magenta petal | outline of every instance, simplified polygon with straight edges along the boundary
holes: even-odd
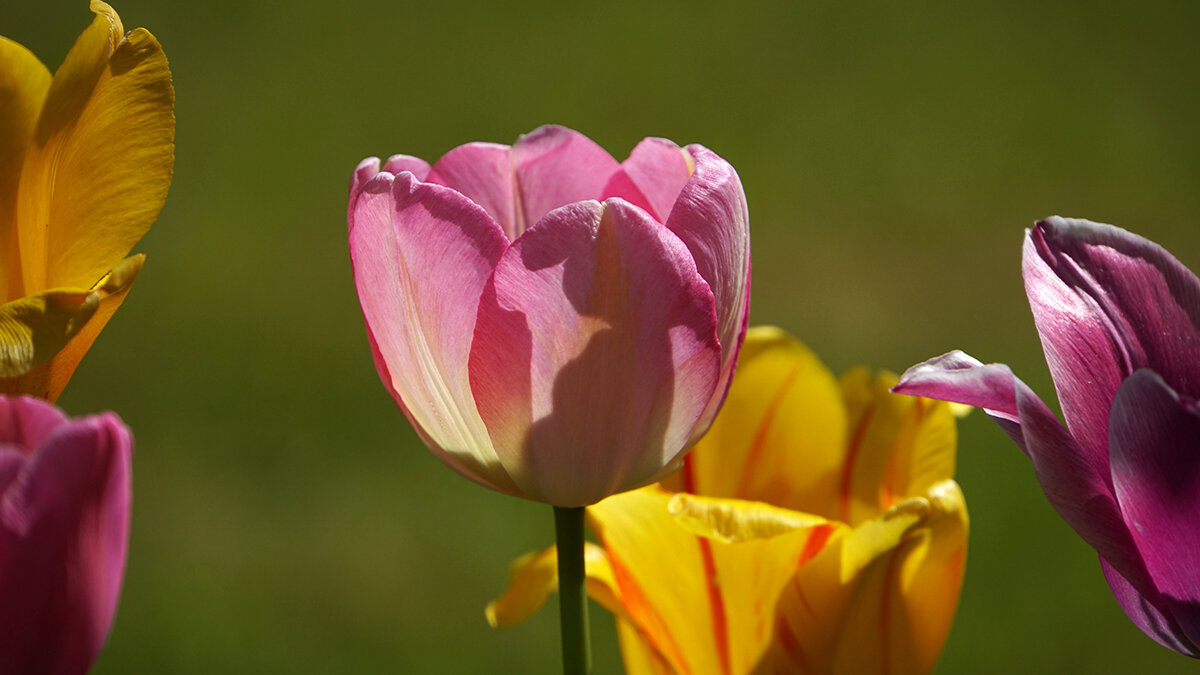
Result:
[[[644,197],[647,211],[659,222],[666,222],[682,189],[691,176],[693,165],[690,155],[670,140],[659,138],[646,138],[635,147],[628,158],[621,166],[625,175],[637,189],[637,193]],[[612,189],[608,196],[622,196]],[[626,199],[637,204],[637,198]]]
[[[1118,604],[1134,624],[1148,636],[1160,644],[1174,651],[1200,659],[1200,643],[1185,635],[1173,617],[1166,616],[1141,594],[1110,565],[1100,557],[1101,567],[1105,578]]]
[[[1118,387],[1136,369],[1146,367],[1160,374],[1174,390],[1190,394],[1200,393],[1200,318],[1200,281],[1165,250],[1143,238],[1113,226],[1055,217],[1038,223],[1026,238],[1023,264],[1027,293],[1068,426],[1086,451],[1107,458],[1108,414]]]
[[[1119,504],[1147,568],[1163,598],[1161,609],[1173,617],[1194,645],[1200,645],[1200,414],[1194,402],[1183,402],[1158,374],[1146,369],[1138,369],[1123,383],[1115,398],[1109,428],[1112,479]]]
[[[515,240],[530,223],[519,222],[515,210],[512,154],[509,146],[499,144],[476,142],[457,147],[438,160],[427,178],[427,182],[443,185],[455,190],[485,209],[492,218],[499,224],[510,241]]]
[[[581,133],[556,125],[547,125],[521,136],[512,147],[513,165],[519,192],[518,224],[515,231],[523,231],[531,227],[551,210],[579,201],[601,199],[612,176],[621,168],[609,153]]]
[[[0,396],[0,445],[12,445],[26,454],[41,446],[52,431],[68,419],[57,407],[29,397],[14,397]]]
[[[412,174],[419,181],[426,181],[431,169],[428,163],[420,158],[409,155],[401,154],[391,155],[381,169],[384,171],[396,175],[406,171]]]
[[[105,641],[115,613],[124,570],[129,528],[132,438],[127,428],[112,413],[59,424],[33,453],[4,492],[0,505],[0,673],[78,674],[86,671]]]
[[[748,323],[750,279],[750,240],[747,202],[740,179],[730,164],[702,146],[691,145],[686,148],[694,164],[694,170],[679,194],[666,223],[667,227],[684,242],[694,259],[699,273],[709,285],[715,297],[718,319],[717,333],[722,349],[722,373],[714,396],[698,424],[697,433],[704,432],[724,401]]]
[[[519,494],[497,459],[472,397],[467,372],[467,362],[481,292],[508,241],[498,226],[481,207],[449,188],[420,182],[407,172],[395,177],[384,171],[363,184],[354,202],[349,239],[355,282],[377,367],[385,385],[438,456],[462,474],[504,492]]]
[[[1107,463],[1099,466],[1084,452],[1045,404],[1003,364],[982,364],[968,355],[956,351],[910,368],[892,390],[900,393],[956,402],[979,407],[996,420],[1032,461],[1038,481],[1049,501],[1058,513],[1082,538],[1140,589],[1153,593],[1153,585],[1122,517],[1109,483]]]
[[[720,347],[716,339],[716,316],[712,294],[682,242],[641,210],[617,198],[603,203],[581,201],[551,212],[504,253],[481,303],[470,365],[471,387],[500,456],[519,486],[533,499],[561,506],[582,506],[647,482],[683,450],[692,429],[712,396],[720,371]]]

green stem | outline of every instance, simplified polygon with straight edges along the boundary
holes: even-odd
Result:
[[[591,667],[584,557],[584,507],[556,507],[554,508],[556,529],[561,633],[564,675],[591,675]]]

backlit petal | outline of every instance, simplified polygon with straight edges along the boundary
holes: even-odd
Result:
[[[91,287],[111,269],[147,231],[164,202],[171,178],[174,130],[173,93],[167,61],[155,37],[140,27],[125,36],[118,16],[104,2],[92,2],[95,20],[77,41],[53,79],[26,158],[19,191],[17,217],[25,291],[36,291],[51,287]]]
[[[501,460],[522,490],[533,499],[561,506],[585,505],[650,481],[682,451],[697,420],[712,395],[720,365],[711,293],[681,242],[641,210],[615,198],[605,203],[581,202],[551,212],[505,251],[481,302],[470,362],[471,388]]]
[[[512,160],[518,188],[515,233],[520,233],[532,227],[550,211],[571,203],[588,200],[599,200],[605,197],[604,190],[620,166],[607,151],[579,132],[558,125],[546,125],[520,137],[512,147]]]
[[[1112,477],[1121,510],[1148,570],[1162,596],[1158,608],[1173,618],[1194,646],[1200,646],[1200,411],[1194,402],[1183,402],[1158,374],[1146,369],[1138,369],[1123,383],[1114,400],[1109,429]]]
[[[461,473],[509,494],[520,494],[500,464],[474,402],[468,381],[467,362],[481,291],[507,243],[501,230],[480,207],[448,188],[418,182],[410,172],[394,176],[383,171],[362,183],[359,191],[351,196],[350,247],[355,282],[377,367],[386,387],[440,457]]]
[[[762,501],[789,509],[833,516],[846,442],[846,415],[837,381],[819,359],[799,341],[774,327],[757,327],[748,331],[736,378],[726,400],[724,410],[685,460],[685,469],[664,481],[669,489],[710,496]]]
[[[33,137],[33,130],[51,81],[51,75],[44,65],[26,48],[6,38],[0,37],[0,263],[6,267],[0,274],[0,301],[10,299],[9,288],[22,289],[21,266],[15,226],[15,215],[18,184],[27,149]]]
[[[0,378],[15,378],[47,362],[77,333],[98,308],[98,297],[88,290],[64,289],[43,292],[7,303],[0,307]]]

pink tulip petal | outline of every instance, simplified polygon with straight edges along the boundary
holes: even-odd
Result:
[[[1141,594],[1110,565],[1101,556],[1100,563],[1104,576],[1118,604],[1134,624],[1148,636],[1160,644],[1174,651],[1200,659],[1200,643],[1187,637],[1174,619],[1166,616]]]
[[[725,397],[748,323],[750,274],[750,240],[747,203],[739,177],[730,164],[702,146],[691,145],[687,147],[695,168],[679,195],[666,222],[667,227],[684,242],[694,259],[699,273],[709,285],[715,297],[718,319],[717,334],[722,348],[722,372],[712,400],[698,424],[696,438],[707,429]]]
[[[53,430],[67,421],[66,415],[56,407],[29,397],[8,397],[0,396],[0,444],[11,445],[27,454],[42,445]]]
[[[376,364],[384,383],[426,441],[444,461],[464,475],[480,479],[501,492],[520,494],[501,466],[473,400],[466,370],[480,294],[495,264],[508,244],[501,229],[482,208],[449,188],[420,182],[408,172],[395,176],[383,171],[361,185],[359,192],[350,197],[355,209],[350,217],[350,247],[355,281]]]
[[[1043,402],[1003,364],[983,364],[962,352],[956,351],[912,367],[901,378],[893,392],[961,403],[981,408],[998,423],[1030,458],[1043,491],[1056,511],[1082,538],[1140,589],[1152,594],[1154,586],[1126,526],[1109,484],[1107,466],[1097,467]]]
[[[1027,293],[1067,424],[1082,447],[1098,465],[1107,462],[1109,412],[1118,387],[1137,368],[1147,367],[1158,373],[1178,392],[1200,392],[1200,317],[1200,280],[1162,248],[1143,238],[1113,226],[1055,217],[1038,223],[1025,240],[1023,264]]]
[[[0,614],[0,672],[70,674],[85,672],[103,645],[116,609],[123,574],[128,540],[132,437],[115,415],[107,414],[58,425],[21,469],[0,500],[0,595],[5,609]]]
[[[458,192],[485,209],[488,213],[502,228],[509,241],[515,240],[530,223],[520,223],[515,212],[512,154],[509,146],[491,143],[476,142],[457,147],[439,159],[429,174],[427,182],[443,185]]]
[[[518,187],[517,232],[521,232],[531,227],[550,211],[575,202],[601,199],[613,175],[620,170],[620,166],[609,153],[581,133],[556,125],[547,125],[521,136],[512,147],[513,166]]]
[[[690,178],[693,166],[691,156],[673,142],[662,138],[646,138],[635,147],[626,161],[621,164],[623,172],[646,201],[646,210],[659,222],[666,222],[683,188]],[[608,196],[621,196],[611,189]],[[625,198],[629,201],[637,203],[636,199]]]
[[[682,242],[641,210],[618,198],[603,203],[581,202],[550,212],[503,254],[481,304],[470,365],[471,384],[481,414],[513,479],[531,498],[562,506],[591,504],[611,494],[644,484],[682,450],[694,425],[711,398],[721,366],[713,297]]]
[[[396,154],[389,157],[382,170],[397,176],[401,173],[407,171],[413,174],[418,181],[427,182],[427,177],[431,171],[430,165],[422,159],[413,156],[402,154]]]
[[[1200,412],[1194,402],[1185,402],[1153,371],[1139,368],[1123,383],[1114,400],[1109,429],[1112,477],[1118,501],[1132,536],[1158,589],[1164,597],[1161,609],[1172,616],[1194,645],[1200,645]]]

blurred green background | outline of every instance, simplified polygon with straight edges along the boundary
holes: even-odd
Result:
[[[135,289],[81,366],[59,404],[73,414],[116,409],[137,434],[132,545],[121,608],[96,673],[551,673],[559,666],[554,606],[523,626],[499,633],[487,628],[482,610],[504,588],[509,560],[552,541],[550,509],[482,490],[453,474],[425,451],[373,373],[351,279],[345,234],[345,185],[361,157],[404,152],[432,160],[466,140],[508,141],[551,121],[581,129],[621,159],[647,134],[708,145],[739,169],[750,201],[754,251],[753,322],[780,324],[810,344],[837,372],[859,363],[895,370],[959,346],[985,361],[1004,361],[1047,399],[1054,398],[1018,273],[1022,228],[1055,213],[1121,224],[1161,243],[1194,268],[1200,265],[1200,131],[1200,16],[1195,3],[995,2],[676,2],[648,3],[326,2],[115,0],[127,28],[146,26],[160,39],[171,62],[177,95],[177,160],[173,188],[158,222],[136,249],[149,257]],[[1124,617],[1108,593],[1093,553],[1050,510],[1020,452],[978,412],[961,423],[959,473],[974,520],[965,589],[939,673],[1195,673],[1195,662],[1155,646]],[[0,1],[0,33],[27,45],[54,69],[91,17],[85,0]],[[620,672],[610,617],[593,609],[597,673]]]

